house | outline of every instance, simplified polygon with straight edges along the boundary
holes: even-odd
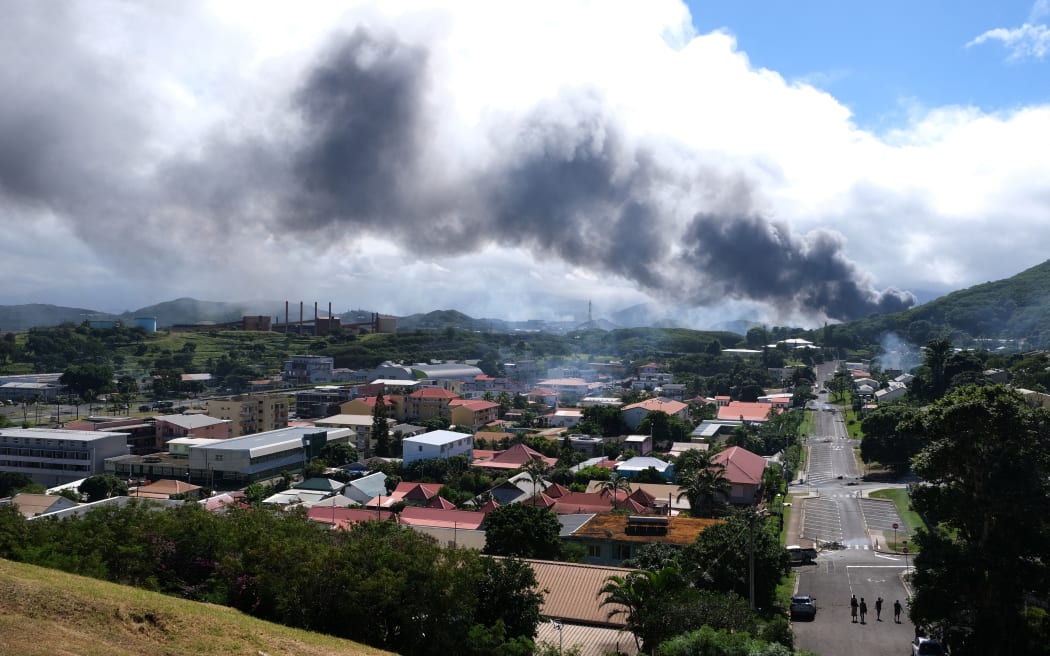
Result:
[[[177,498],[190,499],[197,499],[200,495],[201,486],[191,484],[187,482],[174,479],[162,479],[134,489],[131,495],[138,498],[161,499],[173,499]]]
[[[634,494],[640,490],[645,493],[648,500],[648,512],[652,514],[675,515],[682,511],[690,511],[690,505],[687,497],[681,494],[683,488],[677,485],[654,483],[641,483],[630,481],[628,494],[637,499],[644,498]],[[586,490],[588,493],[601,491],[601,481],[593,480],[588,483]]]
[[[500,404],[483,400],[451,399],[448,404],[452,424],[459,427],[468,428],[473,432],[498,419]]]
[[[402,441],[403,453],[403,466],[406,467],[415,461],[440,458],[448,458],[458,455],[465,455],[469,461],[473,459],[473,435],[466,434],[444,430],[439,430],[421,435],[406,438]]]
[[[573,408],[557,408],[554,412],[541,417],[541,422],[548,427],[557,428],[569,428],[574,427],[582,421],[582,410]]]
[[[582,378],[552,378],[540,381],[539,380],[538,387],[552,390],[556,395],[558,399],[568,404],[576,403],[580,399],[588,396],[591,389],[592,384]]]
[[[485,460],[475,460],[472,465],[489,470],[516,470],[521,468],[527,463],[534,460],[539,460],[552,467],[557,463],[557,459],[548,457],[523,444],[516,444],[503,451],[495,453],[492,457]]]
[[[874,394],[876,403],[883,404],[891,402],[904,397],[907,393],[907,386],[903,383],[895,381],[890,381],[885,389],[876,390]]]
[[[626,424],[631,430],[635,429],[650,412],[663,412],[668,415],[686,421],[689,417],[689,406],[682,402],[659,398],[653,398],[622,407],[623,418]]]
[[[78,506],[78,503],[63,496],[57,495],[20,493],[13,496],[9,503],[17,508],[23,517],[30,518],[64,510]]]
[[[368,501],[365,505],[370,508],[388,508],[401,502],[419,505],[426,505],[439,496],[439,492],[443,484],[437,483],[400,482],[392,492],[382,494]]]
[[[449,405],[452,400],[460,398],[458,394],[439,388],[427,387],[419,389],[404,397],[404,418],[413,421],[424,421],[438,417],[450,417]]]
[[[541,478],[533,482],[532,478],[524,471],[511,477],[502,483],[488,490],[493,500],[499,505],[508,505],[512,503],[524,502],[546,489],[551,483]]]
[[[623,444],[624,450],[631,451],[640,456],[648,456],[652,451],[652,435],[629,435],[624,439]]]
[[[485,533],[481,528],[487,513],[475,511],[459,510],[454,508],[406,506],[398,516],[398,523],[433,537],[439,545],[450,548],[466,547],[481,550],[485,545]]]
[[[665,480],[670,481],[674,480],[674,464],[652,457],[638,456],[617,464],[615,468],[616,472],[624,476],[633,478],[642,472],[652,468]]]
[[[719,405],[717,419],[725,421],[742,421],[746,423],[762,423],[768,420],[770,412],[779,413],[783,410],[768,403],[731,401],[725,405]]]
[[[377,497],[386,493],[386,483],[387,477],[385,473],[381,472],[376,472],[351,481],[343,490],[342,494],[357,504],[363,505],[373,498]]]
[[[536,644],[545,643],[558,646],[566,651],[575,649],[580,656],[605,656],[611,653],[627,656],[637,655],[637,645],[633,635],[624,628],[627,615],[623,613],[609,613],[622,608],[614,604],[602,605],[604,597],[600,592],[611,576],[626,577],[633,570],[584,564],[536,560],[525,560],[535,574],[538,589],[546,591],[540,609],[541,616],[549,621],[541,622],[537,629]]]
[[[714,455],[711,459],[712,463],[724,465],[724,477],[731,483],[731,489],[728,500],[732,504],[754,504],[761,499],[762,477],[767,464],[764,458],[741,447],[732,446]]]
[[[646,544],[657,542],[684,547],[692,544],[705,529],[722,521],[717,519],[673,517],[652,515],[637,516],[608,513],[596,514],[562,540],[582,545],[586,550],[585,563],[600,565],[619,565],[624,560],[634,557],[640,547]]]
[[[608,493],[599,491],[593,492],[575,492],[557,484],[550,484],[533,500],[526,503],[536,503],[543,506],[559,515],[601,513],[617,510],[624,510],[636,514],[649,513],[655,500],[652,496],[642,490],[635,490],[629,494],[624,492]]]

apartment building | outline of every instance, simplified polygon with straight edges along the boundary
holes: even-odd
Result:
[[[225,399],[209,400],[206,405],[206,413],[209,417],[232,421],[232,433],[234,437],[285,428],[288,422],[288,398],[284,395],[250,395]]]

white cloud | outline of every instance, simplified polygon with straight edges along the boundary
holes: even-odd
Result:
[[[386,3],[310,3],[305,9],[281,3],[221,3],[164,15],[129,10],[124,3],[100,4],[73,20],[68,34],[131,63],[135,92],[148,102],[149,147],[128,145],[129,164],[100,157],[95,164],[111,169],[120,185],[100,190],[112,199],[114,213],[155,193],[166,201],[124,222],[41,208],[49,201],[10,205],[4,222],[26,227],[0,233],[0,250],[21,254],[25,238],[58,246],[46,269],[31,267],[32,256],[18,255],[2,265],[10,282],[1,302],[36,300],[123,309],[181,295],[218,299],[307,299],[401,314],[453,307],[477,316],[529,317],[585,315],[587,299],[595,303],[595,315],[645,301],[661,303],[685,320],[708,323],[747,315],[777,322],[817,320],[796,308],[775,308],[728,296],[709,306],[693,306],[653,289],[606,263],[571,258],[539,240],[480,240],[442,248],[447,217],[432,216],[408,238],[396,231],[399,216],[373,226],[339,222],[313,233],[292,231],[274,209],[266,161],[245,156],[210,180],[194,178],[182,188],[151,189],[165,181],[150,177],[170,158],[205,158],[217,132],[232,139],[315,129],[288,107],[316,56],[337,37],[365,24],[427,51],[425,184],[446,191],[484,178],[514,146],[572,153],[581,143],[526,130],[538,114],[558,125],[574,125],[579,116],[604,118],[605,137],[618,130],[621,179],[644,169],[643,155],[656,159],[659,173],[643,191],[661,211],[648,220],[671,254],[643,264],[678,288],[700,292],[713,281],[700,281],[680,264],[685,236],[695,214],[739,208],[782,222],[798,240],[814,231],[831,230],[845,238],[844,252],[873,286],[943,290],[1011,275],[1046,258],[1045,216],[1050,215],[1050,106],[1036,106],[991,113],[968,107],[915,107],[908,123],[882,135],[857,128],[847,107],[829,92],[752,65],[729,31],[694,34],[685,5],[669,2]],[[1028,37],[990,30],[969,45],[997,41],[1026,57],[1045,57],[1050,35],[1035,22],[1026,24]],[[609,237],[605,217],[589,217],[582,239],[592,242]],[[251,190],[235,203],[223,195],[233,187]],[[0,197],[8,192],[0,166]]]
[[[1050,0],[1036,0],[1029,13],[1027,21],[1017,28],[995,28],[982,33],[966,44],[967,48],[995,41],[999,42],[1009,51],[1008,60],[1017,61],[1028,59],[1043,60],[1050,51],[1050,28],[1042,21],[1050,12]]]

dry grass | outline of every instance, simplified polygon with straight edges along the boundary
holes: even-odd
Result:
[[[123,656],[139,655],[158,656],[194,654],[204,656],[358,656],[387,653],[344,640],[261,621],[225,607],[188,601],[42,568],[0,560],[0,656]]]

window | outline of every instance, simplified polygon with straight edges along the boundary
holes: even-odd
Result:
[[[587,556],[593,558],[597,558],[601,557],[601,545],[587,545]]]
[[[631,545],[616,545],[615,548],[616,560],[623,560],[631,558]]]
[[[215,454],[213,458],[214,461],[223,461],[223,457],[225,457],[221,454]]]

